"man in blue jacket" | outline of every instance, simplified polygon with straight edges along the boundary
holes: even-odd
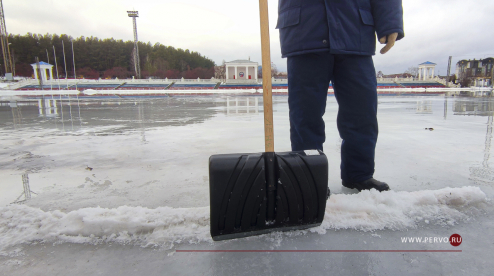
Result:
[[[328,86],[332,82],[339,108],[337,118],[337,126],[342,139],[341,152],[341,176],[343,186],[360,190],[374,188],[380,191],[390,190],[388,185],[373,178],[375,150],[378,134],[377,111],[377,81],[372,57],[375,53],[376,45],[376,33],[381,43],[387,45],[380,51],[383,55],[393,46],[395,41],[404,38],[402,0],[279,0],[279,14],[277,26],[280,34],[282,56],[287,58],[289,100],[290,132],[292,150],[322,149],[325,138],[325,126],[322,118],[325,112]]]

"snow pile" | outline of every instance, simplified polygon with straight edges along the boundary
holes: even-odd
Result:
[[[92,89],[85,89],[82,93],[82,94],[89,95],[94,95],[98,94],[99,91]]]
[[[124,206],[113,209],[97,208],[85,208],[66,213],[57,210],[46,212],[39,209],[22,205],[11,205],[0,209],[0,249],[9,246],[38,241],[49,242],[97,243],[106,242],[130,243],[145,246],[161,246],[172,248],[175,243],[187,242],[192,243],[211,241],[209,230],[209,207],[193,208],[178,208],[162,207],[154,209]],[[488,201],[485,194],[477,187],[464,187],[462,188],[447,188],[433,191],[429,190],[412,192],[397,192],[391,191],[380,193],[374,190],[350,195],[340,194],[331,196],[328,202],[324,221],[322,225],[310,230],[323,234],[328,229],[354,229],[368,231],[383,229],[402,230],[416,227],[421,223],[430,223],[442,225],[449,225],[468,220],[475,210],[482,209]]]
[[[326,229],[355,229],[363,231],[369,231],[386,229],[395,230],[402,230],[410,228],[415,228],[422,223],[429,224],[436,224],[442,226],[454,225],[460,221],[468,221],[476,213],[485,206],[488,200],[484,192],[477,187],[464,187],[460,188],[446,188],[438,190],[426,190],[411,192],[400,192],[390,191],[381,193],[375,190],[365,191],[351,195],[334,195],[327,203],[325,218],[321,226],[311,230],[324,234]]]
[[[133,243],[143,246],[157,245],[171,248],[176,243],[187,241],[191,243],[211,240],[209,233],[209,207],[195,208],[179,208],[161,207],[154,209],[139,207],[122,206],[114,209],[99,208],[84,208],[67,213],[59,211],[45,212],[39,209],[21,205],[12,205],[0,209],[0,249],[13,245],[34,241],[86,243],[117,242],[123,244]]]

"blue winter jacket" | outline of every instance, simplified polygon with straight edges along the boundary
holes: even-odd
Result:
[[[287,57],[312,52],[329,51],[334,54],[374,55],[376,48],[376,32],[378,38],[397,32],[398,39],[404,38],[402,0],[279,0],[277,30],[279,28],[282,56]]]

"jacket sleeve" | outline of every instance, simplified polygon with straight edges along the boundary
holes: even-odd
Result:
[[[403,19],[403,15],[402,0],[371,0],[371,5],[372,13],[374,18],[376,31],[378,39],[380,38],[396,32],[398,35],[397,40],[401,40],[404,36]]]

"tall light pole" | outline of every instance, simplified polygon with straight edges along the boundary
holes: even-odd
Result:
[[[53,74],[52,74],[48,77],[50,77],[50,86],[51,90],[53,90],[53,86],[52,88],[53,84],[52,85],[53,78]],[[50,63],[49,58],[48,50],[46,48],[45,50],[46,50],[47,57],[47,61],[48,65]],[[51,69],[50,72],[52,72]],[[48,81],[48,78],[47,79]]]
[[[68,79],[67,68],[66,59],[64,47],[64,43],[62,39],[62,45],[64,60],[65,72],[65,76],[67,88],[67,91],[69,87],[68,84]]]
[[[5,73],[12,73],[12,62],[11,58],[9,45],[8,40],[8,34],[6,30],[5,18],[4,13],[2,0],[0,0],[0,39],[2,50],[5,69]]]
[[[138,16],[138,11],[127,11],[129,17],[133,18],[133,23],[134,43],[134,47],[133,56],[136,78],[139,79],[141,78],[141,74],[140,63],[138,45],[138,39],[137,30],[136,19]]]
[[[78,90],[77,87],[77,81],[76,72],[75,57],[74,49],[73,40],[70,42],[72,42],[72,46],[73,60],[74,74],[74,78],[76,82],[75,81],[75,86],[76,90]]]
[[[56,71],[57,79],[59,90],[61,90],[59,77],[58,66],[57,62],[56,55],[55,47],[53,45],[54,56]]]
[[[449,56],[448,61],[447,73],[446,82],[446,87],[449,87],[449,82],[450,72],[451,68],[452,56]]]

